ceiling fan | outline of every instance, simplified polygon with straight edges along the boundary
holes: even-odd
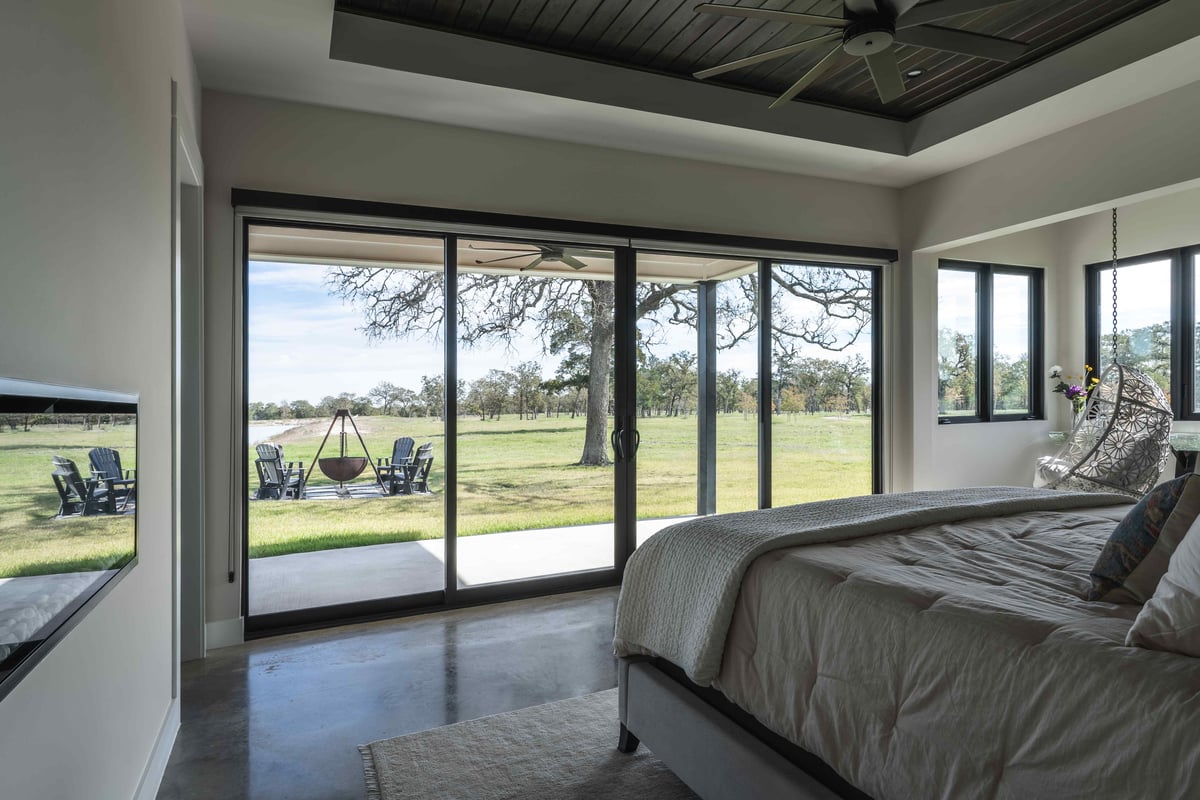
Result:
[[[523,272],[532,269],[544,263],[562,263],[576,270],[585,269],[588,265],[577,257],[611,257],[611,252],[545,245],[532,245],[526,248],[475,247],[469,244],[470,249],[486,250],[490,252],[512,252],[516,255],[484,260],[476,259],[475,264],[480,265],[496,264],[534,256],[533,260],[518,269]]]
[[[1028,44],[929,24],[953,17],[1010,3],[1015,0],[927,0],[918,4],[918,0],[844,0],[843,18],[762,8],[707,3],[696,6],[696,12],[839,29],[834,32],[725,63],[694,73],[695,78],[704,79],[778,58],[790,56],[805,49],[833,44],[833,48],[770,105],[775,108],[788,102],[813,83],[833,65],[839,53],[865,58],[881,102],[887,104],[907,91],[892,45],[908,45],[998,61],[1012,61],[1027,52]]]

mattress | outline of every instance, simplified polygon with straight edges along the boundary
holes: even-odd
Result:
[[[1160,798],[1197,796],[1200,775],[1200,659],[1127,647],[1122,642],[1140,607],[1083,601],[1088,571],[1126,505],[1103,508],[995,517],[774,551],[758,558],[745,574],[715,687],[769,728],[823,759],[845,779],[875,798]]]

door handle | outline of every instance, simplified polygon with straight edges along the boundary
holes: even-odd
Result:
[[[623,444],[623,428],[615,428],[610,435],[610,441],[617,461],[621,461],[625,460],[625,456]]]
[[[634,441],[632,449],[632,455],[635,457],[640,447],[640,431],[636,427],[633,431],[634,437]]]

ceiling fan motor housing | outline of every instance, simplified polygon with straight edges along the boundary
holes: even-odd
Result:
[[[895,25],[893,20],[877,17],[857,20],[845,28],[843,43],[843,49],[848,55],[863,57],[879,54],[891,48],[894,42]]]

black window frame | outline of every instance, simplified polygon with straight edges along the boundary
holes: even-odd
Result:
[[[1125,257],[1117,260],[1118,270],[1164,260],[1170,261],[1170,400],[1174,421],[1200,421],[1200,411],[1193,410],[1196,357],[1195,339],[1186,332],[1195,331],[1197,312],[1194,302],[1196,284],[1194,271],[1190,267],[1200,255],[1200,244]],[[1103,311],[1099,307],[1101,273],[1112,267],[1112,260],[1085,265],[1085,318],[1086,356],[1089,363],[1099,365],[1101,348],[1108,349],[1111,335],[1111,310]],[[1118,280],[1118,299],[1120,292],[1120,280]]]
[[[395,233],[444,238],[444,264],[454,264],[457,241],[482,228],[506,229],[487,233],[488,239],[528,242],[532,231],[539,241],[572,244],[577,236],[602,236],[626,240],[614,245],[616,307],[627,309],[614,319],[616,351],[635,352],[636,319],[627,311],[635,306],[637,252],[662,252],[755,259],[761,287],[770,285],[770,265],[776,261],[869,270],[872,274],[872,416],[871,469],[873,493],[883,492],[885,405],[883,359],[887,348],[884,298],[887,265],[899,260],[897,250],[677,230],[280,193],[232,188],[230,195],[241,242],[238,253],[242,299],[248,295],[251,226],[260,225]],[[443,514],[447,523],[445,585],[441,591],[252,615],[249,606],[249,505],[242,501],[240,527],[231,530],[231,553],[240,550],[241,603],[246,639],[323,627],[621,584],[626,559],[636,550],[636,448],[625,438],[633,454],[615,463],[616,496],[614,506],[614,567],[461,588],[451,577],[457,573],[457,484],[448,481]],[[771,378],[773,372],[770,329],[771,292],[759,291],[759,405],[758,436],[759,508],[771,508],[772,443]],[[614,376],[614,417],[636,433],[636,361],[617,359]],[[249,450],[247,410],[249,303],[240,302],[242,453]],[[457,397],[453,392],[446,396],[446,442],[443,463],[450,476],[457,461]],[[458,335],[445,334],[445,385],[457,386]],[[448,269],[444,296],[457,294],[457,270]],[[242,497],[250,497],[249,470],[239,470]],[[457,325],[454,302],[446,302],[448,330]],[[231,563],[227,582],[236,582],[236,571]]]
[[[938,274],[945,270],[975,273],[977,283],[976,320],[977,338],[976,391],[976,413],[972,415],[945,415],[938,413],[938,425],[1044,420],[1045,416],[1044,317],[1044,268],[946,259],[938,261]],[[1025,414],[994,413],[993,379],[994,357],[993,334],[993,312],[994,278],[996,274],[1021,276],[1029,279],[1030,410]]]

